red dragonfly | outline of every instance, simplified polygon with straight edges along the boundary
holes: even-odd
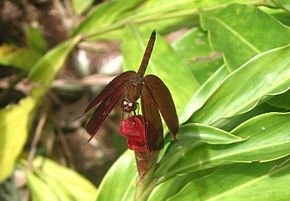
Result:
[[[87,107],[81,115],[82,116],[94,108],[96,109],[86,126],[86,130],[90,135],[89,141],[94,137],[107,116],[112,110],[118,101],[121,100],[121,105],[123,112],[136,115],[137,101],[141,96],[141,106],[145,128],[149,125],[154,127],[155,132],[145,132],[146,138],[145,140],[148,151],[160,150],[164,146],[163,137],[163,131],[161,119],[159,112],[160,112],[170,132],[174,139],[178,131],[178,119],[174,103],[170,92],[161,79],[154,75],[148,75],[144,76],[154,45],[156,36],[156,31],[154,30],[151,35],[149,40],[140,66],[138,72],[132,71],[127,71],[119,75],[112,80],[101,92]]]

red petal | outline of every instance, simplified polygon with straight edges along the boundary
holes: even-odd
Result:
[[[128,139],[128,148],[132,150],[145,152],[147,149],[146,150],[145,135],[145,127],[143,123],[143,119],[141,115],[137,115],[139,116],[131,116],[127,119],[121,121],[120,128],[119,130],[121,134],[122,135]]]

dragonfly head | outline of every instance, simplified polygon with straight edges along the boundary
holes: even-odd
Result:
[[[137,103],[134,101],[129,101],[124,99],[123,101],[122,99],[121,106],[123,111],[129,113],[135,111],[137,108]]]

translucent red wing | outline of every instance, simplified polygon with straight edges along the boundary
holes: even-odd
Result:
[[[143,117],[145,122],[145,126],[146,132],[145,131],[146,145],[149,151],[153,151],[162,149],[164,144],[163,139],[163,131],[161,119],[157,106],[149,90],[146,85],[144,85],[141,91],[141,104]]]
[[[119,75],[112,80],[101,92],[87,107],[82,113],[80,116],[81,117],[95,107],[96,107],[109,95],[116,91],[127,81],[133,77],[136,73],[135,71],[128,71]]]
[[[125,87],[125,83],[121,86],[118,87],[120,88],[116,88],[115,91],[105,98],[99,105],[88,122],[86,126],[86,130],[91,136],[88,141],[89,141],[93,138],[104,121],[105,119],[112,110],[116,104],[116,103],[124,93]]]
[[[163,118],[170,132],[175,139],[175,137],[178,131],[178,128],[179,124],[175,106],[171,95],[170,92],[166,86],[162,81],[161,79],[154,75],[148,75],[144,77],[145,83],[148,87],[154,99],[157,104]]]

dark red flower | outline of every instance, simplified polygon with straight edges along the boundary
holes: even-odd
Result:
[[[141,114],[136,116],[134,115],[135,116],[130,116],[126,119],[121,121],[119,130],[122,136],[126,137],[128,141],[128,148],[135,151],[145,152],[149,152],[149,149],[147,144],[145,143],[147,142],[146,138],[148,138],[148,133],[151,133],[151,135],[155,135],[157,133],[152,125],[148,125],[146,131],[145,129],[144,120]]]
[[[156,75],[146,75],[144,78],[145,71],[149,61],[154,44],[156,35],[154,30],[151,35],[148,43],[138,72],[132,71],[128,71],[121,74],[112,80],[105,88],[87,107],[81,115],[82,116],[94,108],[96,109],[86,126],[86,130],[91,136],[89,140],[93,138],[107,116],[121,98],[121,106],[124,113],[133,113],[134,119],[130,118],[121,122],[122,129],[124,135],[130,136],[128,144],[134,150],[139,148],[141,150],[145,147],[148,152],[160,150],[164,146],[163,137],[163,131],[160,112],[168,128],[174,139],[178,131],[178,119],[173,100],[169,91],[165,84]],[[137,107],[137,100],[141,97],[142,118],[136,115],[135,111]],[[132,123],[135,122],[135,127]],[[143,137],[145,141],[145,146],[144,144]]]

